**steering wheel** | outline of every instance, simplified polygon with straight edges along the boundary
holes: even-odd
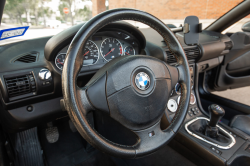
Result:
[[[180,43],[170,29],[160,20],[148,13],[134,9],[121,8],[123,9],[115,9],[106,11],[94,17],[81,27],[73,39],[68,49],[65,63],[62,74],[63,103],[72,121],[83,138],[96,148],[110,155],[125,158],[136,158],[144,156],[154,152],[173,138],[181,126],[185,118],[189,104],[190,94],[191,89],[190,80],[189,65],[183,49]],[[169,49],[177,59],[178,65],[173,67],[158,59],[151,56],[139,55],[121,56],[110,61],[99,70],[83,88],[77,87],[77,77],[83,63],[83,49],[89,38],[101,28],[110,23],[119,20],[132,20],[141,22],[148,25],[157,31],[164,39]],[[98,133],[88,122],[87,115],[90,111],[100,111],[104,112],[127,128],[134,132],[138,136],[138,140],[136,144],[128,146],[117,144],[108,140]],[[160,125],[160,121],[164,113],[172,87],[179,81],[181,88],[181,96],[178,108],[174,117],[167,129],[161,130]]]

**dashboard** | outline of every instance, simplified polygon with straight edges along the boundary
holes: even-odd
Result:
[[[105,31],[103,32],[98,32],[89,39],[86,44],[81,51],[82,52],[82,56],[84,56],[83,65],[83,69],[85,65],[86,66],[101,64],[104,64],[119,56],[132,55],[139,54],[139,43],[137,39],[132,35],[127,32],[121,31]],[[63,48],[63,49],[59,51],[55,58],[55,65],[60,71],[61,69],[62,71],[64,62],[69,45],[68,45]]]
[[[55,36],[22,41],[17,43],[13,43],[0,47],[1,60],[0,63],[0,81],[1,103],[0,108],[2,109],[0,117],[8,130],[21,130],[31,126],[34,126],[45,121],[49,121],[67,114],[67,112],[63,112],[60,105],[60,101],[62,98],[62,79],[61,75],[67,51],[70,44],[75,35],[83,24],[79,24],[63,31]],[[119,56],[142,55],[153,56],[171,65],[176,65],[176,60],[169,50],[163,39],[157,32],[150,28],[140,29],[130,24],[123,22],[115,22],[105,26],[88,39],[88,41],[79,53],[84,56],[83,65],[78,77],[78,82],[83,87],[98,70],[110,61]],[[175,33],[178,39],[182,45],[189,61],[191,73],[203,71],[195,71],[195,64],[202,62],[205,69],[210,66],[205,63],[206,60],[217,59],[212,61],[217,65],[222,61],[220,57],[229,52],[229,49],[224,44],[230,42],[230,38],[225,35],[209,31],[203,31],[200,35],[200,44],[197,46],[186,46],[183,40],[183,33]],[[167,108],[166,112],[174,116],[178,104],[179,92],[179,85],[177,84],[174,89]],[[190,104],[194,110],[197,102],[194,95]]]

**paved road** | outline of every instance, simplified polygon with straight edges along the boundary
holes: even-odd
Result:
[[[246,87],[240,88],[230,90],[230,89],[225,91],[217,92],[213,92],[213,94],[218,95],[225,98],[238,102],[242,103],[246,105],[249,105],[250,107],[250,86]]]

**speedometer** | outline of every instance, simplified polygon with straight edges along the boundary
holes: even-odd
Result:
[[[103,57],[106,61],[109,61],[115,58],[123,55],[123,49],[122,45],[119,40],[118,40],[114,38],[107,38],[102,42],[100,50]]]
[[[99,50],[97,46],[93,41],[89,40],[88,40],[83,50],[83,54],[84,58],[83,62],[83,66],[91,65],[96,64],[99,58]],[[61,53],[57,55],[55,59],[55,64],[61,71],[63,68],[66,55],[66,53]]]
[[[92,65],[96,63],[98,61],[99,57],[99,50],[97,46],[93,41],[89,40],[88,40],[84,48],[84,54],[83,52],[84,56],[83,54],[84,58],[83,64],[84,66],[87,65]]]

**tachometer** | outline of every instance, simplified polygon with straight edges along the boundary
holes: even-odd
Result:
[[[65,59],[66,54],[62,53],[63,54],[58,54],[55,59],[55,63],[57,67],[61,70],[63,69],[63,67]]]
[[[83,54],[84,58],[83,64],[84,66],[87,65],[92,65],[96,63],[98,61],[99,57],[99,50],[97,46],[93,41],[89,40],[88,40],[84,48],[84,56]]]
[[[107,38],[102,42],[100,50],[103,57],[106,61],[109,61],[115,58],[123,55],[123,48],[119,40],[118,40],[114,38]]]
[[[135,55],[135,49],[134,48],[130,46],[126,46],[124,49],[124,55]]]

